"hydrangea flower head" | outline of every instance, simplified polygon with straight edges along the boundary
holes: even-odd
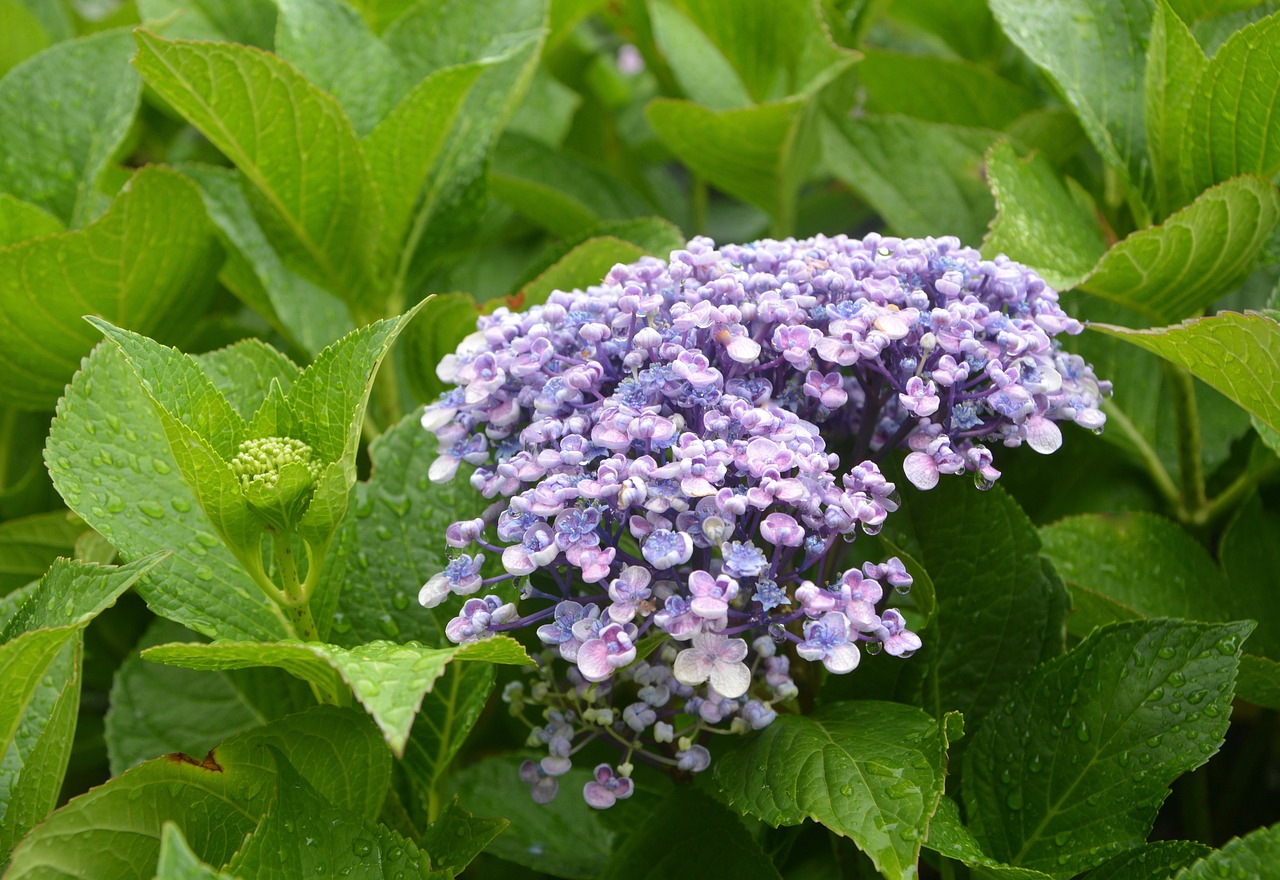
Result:
[[[445,538],[461,555],[422,587],[423,605],[509,582],[513,600],[469,598],[445,632],[457,642],[531,625],[547,650],[539,682],[519,704],[545,706],[550,766],[529,763],[521,772],[538,800],[551,798],[577,744],[598,738],[624,750],[618,773],[602,763],[583,797],[603,809],[630,794],[629,763],[633,754],[680,772],[698,772],[710,763],[703,733],[720,724],[740,733],[767,726],[798,692],[790,673],[792,660],[820,663],[833,675],[854,671],[864,647],[905,658],[922,645],[892,601],[912,584],[901,560],[841,564],[849,540],[878,532],[899,504],[889,466],[925,490],[945,476],[968,473],[984,489],[999,479],[991,447],[1022,445],[1047,454],[1064,443],[1061,422],[1098,430],[1106,420],[1099,407],[1109,388],[1081,359],[1062,350],[1057,337],[1082,330],[1036,273],[1003,257],[988,261],[953,238],[903,239],[872,235],[860,240],[839,236],[722,246],[698,237],[664,261],[652,258],[614,267],[597,287],[552,293],[545,303],[521,312],[495,310],[438,368],[441,379],[456,386],[424,412],[423,424],[439,441],[431,479],[448,480],[468,464],[471,486],[493,502],[484,515],[452,524]],[[504,573],[484,578],[480,549],[500,559]],[[519,616],[518,601],[541,606]]]

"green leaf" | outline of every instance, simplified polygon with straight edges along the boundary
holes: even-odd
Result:
[[[313,706],[315,698],[308,686],[279,669],[264,668],[216,673],[183,669],[145,662],[134,652],[115,670],[103,731],[111,771],[115,776],[141,761],[176,752],[202,756],[219,742],[241,732]],[[192,633],[169,621],[156,618],[143,635],[135,651],[162,643],[190,639]]]
[[[422,847],[430,855],[432,864],[436,869],[459,873],[510,824],[505,818],[479,818],[462,809],[456,797],[445,808],[443,814],[433,822],[421,840]]]
[[[407,742],[401,765],[417,800],[429,810],[433,798],[439,795],[439,783],[478,719],[494,686],[494,666],[482,663],[449,664],[443,677],[425,697]]]
[[[1280,662],[1280,592],[1275,589],[1275,573],[1280,565],[1280,516],[1273,510],[1265,508],[1256,492],[1239,510],[1223,535],[1218,552],[1229,587],[1223,591],[1228,613],[1236,617],[1251,617],[1259,623],[1249,642],[1250,653],[1260,654]]]
[[[141,30],[136,32],[139,49],[135,64],[143,79],[228,157],[252,186],[250,197],[257,217],[288,266],[354,306],[365,306],[377,297],[381,285],[370,275],[373,250],[382,222],[382,212],[368,167],[351,124],[336,100],[313,86],[283,60],[255,49],[236,45],[163,40]]]
[[[1008,48],[986,2],[956,2],[952,0],[913,0],[908,3],[894,3],[890,10],[891,18],[907,23],[938,37],[963,57],[976,60],[991,60]]]
[[[1197,314],[1243,282],[1253,270],[1280,218],[1280,194],[1272,184],[1255,177],[1242,175],[1209,189],[1160,225],[1139,230],[1111,248],[1079,285],[1084,291],[1113,300],[1138,311],[1155,323],[1167,323]]]
[[[1216,880],[1227,877],[1266,877],[1274,873],[1275,867],[1280,860],[1280,824],[1257,829],[1243,837],[1230,841],[1220,850],[1206,857],[1175,875],[1175,880]]]
[[[598,168],[531,138],[509,133],[498,142],[489,174],[490,192],[557,237],[575,237],[606,220],[619,220],[646,214],[649,209],[641,197],[623,181]]]
[[[1240,671],[1237,680],[1237,692],[1238,696],[1265,708],[1280,709],[1280,662],[1250,654],[1244,654],[1241,659]]]
[[[6,29],[0,33],[0,77],[19,63],[45,49],[50,45],[50,39],[39,18],[18,0],[0,0],[0,15],[6,23]]]
[[[1105,324],[1093,323],[1091,329],[1119,338],[1145,349],[1184,369],[1222,393],[1271,428],[1280,430],[1280,391],[1276,388],[1280,380],[1280,323],[1261,314],[1224,312],[1210,317],[1185,321],[1180,325],[1144,330],[1136,330]]]
[[[8,642],[23,634],[54,627],[82,627],[115,602],[130,587],[165,560],[167,553],[159,552],[119,567],[76,562],[66,559],[56,560],[23,605],[19,607],[0,632],[0,642]]]
[[[1106,251],[1107,246],[1090,197],[1075,181],[1061,178],[1049,162],[1037,155],[1021,160],[1007,141],[1001,141],[987,153],[987,173],[998,211],[983,245],[984,254],[992,256],[1001,253],[1035,268],[1051,286],[1061,289],[1072,288],[1088,275]]]
[[[990,876],[1007,880],[1047,880],[1049,875],[1030,869],[1013,867],[997,861],[984,853],[979,842],[961,821],[958,804],[949,797],[942,797],[930,823],[928,837],[924,844],[925,848],[975,869],[979,869],[982,876]]]
[[[544,303],[552,292],[559,290],[569,291],[582,289],[599,284],[613,266],[619,263],[632,263],[646,254],[644,249],[632,243],[613,236],[599,236],[585,241],[571,250],[536,278],[522,287],[516,298],[520,309]]]
[[[47,410],[56,399],[85,354],[95,345],[98,334],[80,320],[88,312],[149,334],[174,337],[190,330],[191,314],[202,312],[209,300],[219,249],[193,186],[177,174],[157,167],[139,172],[104,216],[85,229],[28,241],[0,251],[0,366],[20,381],[5,383],[0,393],[4,400],[28,409]]]
[[[1007,36],[1054,81],[1076,113],[1099,153],[1141,192],[1149,190],[1150,168],[1145,149],[1142,82],[1145,72],[1145,52],[1153,15],[1152,0],[991,0],[991,9]]]
[[[924,665],[924,705],[936,718],[953,709],[962,710],[969,724],[977,724],[992,710],[1003,692],[1037,662],[1063,651],[1063,627],[1070,601],[1055,573],[1040,556],[1040,543],[1035,528],[1015,501],[998,486],[986,492],[977,491],[963,479],[943,482],[927,494],[911,489],[906,494],[906,511],[921,552],[917,557],[932,577],[938,599],[937,633],[925,639],[925,647],[911,663]],[[893,540],[894,527],[891,521],[884,534]],[[990,565],[993,558],[1001,559],[999,567]]]
[[[773,826],[799,824],[810,818],[843,836],[850,836],[886,878],[913,877],[921,843],[942,793],[948,740],[939,723],[917,708],[895,703],[860,701],[829,704],[808,717],[783,715],[761,732],[721,753],[714,774],[730,805]]]
[[[761,104],[801,94],[813,94],[859,58],[856,52],[834,45],[815,5],[804,0],[740,3],[727,8],[722,0],[656,0],[649,5],[654,19],[654,36],[682,87],[693,100],[717,109],[729,109],[736,105],[711,103],[706,97],[722,101],[747,97],[749,101],[736,104],[740,108],[748,103]],[[711,86],[712,79],[730,84]]]
[[[1201,843],[1176,840],[1166,840],[1148,843],[1115,856],[1087,874],[1087,880],[1167,880],[1184,867],[1204,857],[1212,852],[1211,848]]]
[[[377,723],[393,752],[402,757],[408,735],[426,693],[430,691],[448,663],[456,659],[532,666],[531,660],[517,642],[503,636],[468,645],[442,649],[429,649],[413,643],[403,645],[381,640],[348,649],[314,642],[177,644],[155,646],[142,653],[143,659],[194,669],[223,670],[265,666],[278,667],[332,694],[336,672]]]
[[[738,818],[707,794],[693,786],[679,786],[656,807],[649,816],[616,850],[600,877],[605,880],[698,880],[706,876],[708,865],[715,865],[716,871],[741,880],[779,880],[780,874]]]
[[[200,861],[187,843],[178,826],[166,821],[162,827],[159,857],[155,876],[155,880],[233,880],[229,876]]]
[[[898,114],[936,123],[1001,130],[1038,106],[1036,100],[1030,92],[990,71],[987,67],[962,60],[868,49],[856,69],[859,79],[868,91],[867,111],[874,114]]]
[[[443,876],[431,872],[428,860],[415,844],[378,823],[326,802],[279,752],[273,752],[277,765],[275,798],[266,815],[228,864],[227,871],[260,880],[292,880],[328,873],[353,879],[394,877],[409,879]]]
[[[649,103],[644,114],[660,141],[686,166],[723,192],[768,211],[779,223],[789,225],[798,187],[811,172],[818,150],[813,125],[813,104],[801,96],[739,109],[716,111],[691,102],[660,98]]]
[[[99,190],[106,170],[126,135],[139,102],[140,82],[127,63],[134,50],[128,31],[109,31],[57,44],[14,68],[0,82],[0,191],[39,206],[70,226],[81,226],[99,214],[106,200]]]
[[[1155,620],[1117,624],[1097,631],[1064,656],[1045,662],[1006,693],[1001,710],[991,714],[978,730],[965,754],[965,804],[975,832],[993,858],[1065,878],[1098,864],[1117,851],[1142,844],[1173,779],[1203,764],[1221,745],[1228,723],[1241,644],[1252,628],[1251,622],[1217,625]]]
[[[906,236],[954,235],[966,242],[978,242],[994,213],[993,201],[982,176],[983,154],[998,135],[983,130],[941,125],[902,116],[870,116],[858,119],[829,120],[823,131],[824,158],[833,175],[849,186],[879,213],[894,233]]]
[[[58,877],[110,880],[150,877],[158,858],[164,824],[169,821],[181,829],[195,856],[209,865],[226,864],[272,803],[276,765],[269,747],[278,750],[326,800],[370,820],[378,812],[389,781],[390,758],[374,728],[358,713],[325,705],[228,739],[200,761],[185,755],[171,755],[146,762],[70,801],[31,833],[14,852],[7,876],[11,878]]]
[[[137,559],[159,550],[172,550],[164,578],[142,580],[136,589],[153,611],[208,636],[250,640],[283,638],[288,631],[278,609],[249,578],[214,534],[214,529],[179,472],[157,412],[121,353],[113,346],[103,344],[93,351],[60,403],[45,450],[45,460],[57,489],[70,507],[128,559]]]
[[[1193,193],[1240,174],[1253,174],[1270,180],[1280,168],[1280,120],[1273,110],[1280,97],[1280,82],[1274,74],[1280,62],[1280,13],[1240,29],[1218,50],[1199,79],[1189,103],[1181,146],[1183,179],[1188,191]]]
[[[505,133],[517,133],[535,139],[552,146],[562,146],[569,132],[576,114],[584,99],[575,91],[562,83],[542,65],[535,70],[527,92],[513,114],[505,129]],[[560,5],[555,4],[553,8],[553,14]]]
[[[362,146],[367,156],[384,209],[385,221],[379,244],[379,257],[382,265],[394,269],[393,260],[399,256],[414,216],[414,209],[425,185],[431,184],[427,199],[428,205],[437,197],[436,188],[450,183],[440,175],[433,181],[428,175],[448,143],[447,139],[469,99],[479,77],[494,63],[492,58],[442,69],[426,77],[407,93],[364,138]]]
[[[85,526],[72,522],[65,510],[6,521],[0,525],[0,594],[40,578],[58,556],[71,556],[77,540],[85,530]]]
[[[342,300],[288,268],[274,246],[269,242],[250,205],[239,172],[229,169],[186,163],[181,170],[199,184],[210,217],[222,233],[228,252],[228,261],[223,271],[223,282],[268,320],[276,319],[283,333],[292,338],[305,353],[312,357],[355,327],[350,310]]]
[[[137,0],[139,16],[149,29],[156,29],[171,38],[241,43],[269,50],[273,47],[277,16],[277,7],[274,0]]]
[[[585,879],[597,877],[608,861],[616,834],[604,820],[601,813],[589,807],[580,795],[583,787],[592,777],[589,769],[580,766],[559,778],[561,795],[548,804],[540,805],[513,787],[521,785],[517,771],[525,756],[516,754],[487,758],[471,764],[452,777],[449,788],[457,792],[461,803],[478,815],[502,816],[510,820],[508,828],[491,843],[487,850],[490,855],[560,877]]]
[[[39,206],[20,200],[6,193],[0,193],[0,247],[6,247],[33,238],[57,234],[66,230],[62,222]]]
[[[364,136],[387,114],[406,88],[405,77],[391,49],[372,33],[356,11],[341,0],[279,0],[279,16],[276,30],[275,53],[296,67],[308,81],[336,98],[350,119],[357,135]]]
[[[259,339],[249,338],[217,350],[193,356],[196,361],[217,391],[244,421],[251,420],[269,393],[274,381],[286,395],[301,371],[287,356]]]
[[[407,328],[402,346],[407,373],[417,398],[433,401],[450,388],[437,377],[436,368],[444,356],[454,352],[465,337],[476,331],[480,308],[471,294],[455,292],[435,295],[424,307],[422,320],[416,321]]]
[[[1147,147],[1153,169],[1157,208],[1164,215],[1185,204],[1193,194],[1185,191],[1181,166],[1185,157],[1180,148],[1187,128],[1189,107],[1197,85],[1208,65],[1205,55],[1183,20],[1167,0],[1157,0],[1152,27],[1145,72],[1144,110]]]

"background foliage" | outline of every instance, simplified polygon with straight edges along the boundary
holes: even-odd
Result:
[[[0,851],[11,877],[453,876],[684,877],[720,869],[740,876],[1092,878],[1271,876],[1280,862],[1280,495],[1280,293],[1280,11],[1270,0],[40,0],[0,3],[0,583]],[[717,768],[695,782],[637,775],[638,796],[603,814],[568,793],[546,808],[531,803],[515,778],[524,734],[490,694],[528,656],[510,639],[457,650],[412,596],[444,563],[443,527],[480,509],[466,482],[430,484],[431,438],[417,426],[418,405],[442,390],[433,368],[487,309],[597,282],[614,263],[667,252],[695,233],[723,240],[875,230],[907,236],[952,235],[1036,267],[1092,327],[1071,343],[1116,385],[1100,440],[1076,430],[1052,460],[1013,451],[999,489],[912,492],[880,540],[909,560],[918,581],[907,608],[927,647],[906,665],[871,656],[853,676],[811,681],[800,703],[764,732],[720,745]],[[297,436],[313,447],[321,476],[305,517],[240,494],[230,462],[241,442]],[[263,557],[263,515],[296,537]]]

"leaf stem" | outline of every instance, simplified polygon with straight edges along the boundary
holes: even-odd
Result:
[[[1200,428],[1193,378],[1188,371],[1164,361],[1164,368],[1171,387],[1176,426],[1182,489],[1181,494],[1183,511],[1198,512],[1206,506],[1206,493],[1202,459]]]
[[[1169,505],[1176,509],[1181,507],[1181,497],[1176,485],[1153,448],[1129,418],[1125,412],[1108,400],[1104,400],[1102,406],[1108,418],[1108,424],[1114,425],[1133,445],[1144,468],[1152,480],[1157,490]]]
[[[1190,518],[1190,524],[1197,526],[1207,526],[1212,524],[1224,515],[1230,512],[1250,494],[1260,482],[1280,471],[1280,462],[1272,461],[1259,470],[1246,470],[1242,473],[1220,493],[1194,512]]]

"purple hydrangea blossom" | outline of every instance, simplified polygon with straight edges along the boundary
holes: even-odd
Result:
[[[912,578],[897,558],[852,569],[839,565],[847,540],[878,532],[898,505],[894,482],[880,467],[903,449],[902,476],[921,489],[966,472],[984,489],[1000,478],[991,448],[1025,444],[1044,454],[1061,447],[1063,421],[1098,431],[1106,420],[1099,407],[1109,388],[1080,357],[1063,352],[1056,337],[1082,330],[1036,273],[1003,257],[988,260],[951,238],[915,240],[873,236],[858,240],[840,236],[723,246],[698,237],[663,261],[652,258],[614,267],[597,287],[557,292],[524,313],[497,309],[437,369],[451,389],[422,415],[441,452],[428,475],[446,481],[466,464],[472,486],[493,502],[484,514],[449,526],[447,544],[499,554],[505,574],[484,579],[481,552],[459,557],[424,585],[419,598],[427,607],[501,582],[543,608],[522,618],[495,597],[468,600],[446,630],[456,642],[482,638],[497,630],[532,624],[548,649],[525,704],[547,706],[551,764],[524,771],[537,799],[550,795],[576,740],[594,738],[607,726],[626,753],[690,770],[710,753],[693,741],[720,723],[738,732],[765,726],[798,691],[789,670],[795,656],[844,673],[856,667],[860,641],[902,657],[921,647],[899,610],[886,608],[885,587],[906,593]],[[630,780],[602,764],[583,796],[600,809],[630,794]]]

